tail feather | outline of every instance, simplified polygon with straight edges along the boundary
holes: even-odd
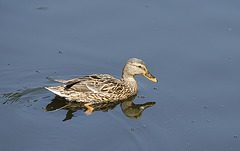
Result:
[[[67,80],[57,79],[53,80],[59,82],[63,83],[67,83]]]
[[[61,96],[62,97],[68,97],[68,96],[62,93],[61,92],[58,88],[59,87],[45,87],[46,89],[56,94],[57,95]]]

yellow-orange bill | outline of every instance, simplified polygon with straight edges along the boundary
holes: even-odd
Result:
[[[149,73],[149,71],[148,71],[144,74],[142,75],[151,81],[156,82],[157,82],[157,80],[154,76]]]

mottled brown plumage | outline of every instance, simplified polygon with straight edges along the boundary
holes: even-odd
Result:
[[[152,81],[157,82],[157,79],[149,73],[144,62],[141,59],[133,58],[128,61],[124,67],[122,72],[122,76],[121,80],[115,78],[107,74],[95,74],[91,75],[66,81],[64,80],[55,80],[65,84],[55,87],[45,87],[50,91],[64,98],[69,101],[86,102],[87,104],[85,105],[88,109],[93,110],[89,105],[96,103],[107,102],[112,102],[126,99],[136,94],[138,89],[137,83],[133,76],[140,74]]]

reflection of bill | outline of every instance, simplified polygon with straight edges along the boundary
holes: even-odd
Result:
[[[103,103],[95,104],[94,107],[94,111],[99,111],[108,112],[109,109],[114,109],[119,103],[121,106],[121,108],[123,112],[127,117],[135,119],[139,119],[142,115],[144,110],[147,108],[152,106],[155,105],[155,102],[149,102],[142,104],[134,104],[133,101],[135,99],[136,95],[133,96],[125,100],[120,101],[112,103]],[[63,121],[70,120],[74,115],[72,114],[78,110],[81,110],[86,109],[86,108],[83,103],[74,102],[70,102],[58,96],[56,96],[52,101],[51,103],[46,106],[46,112],[60,110],[68,110],[66,117]]]

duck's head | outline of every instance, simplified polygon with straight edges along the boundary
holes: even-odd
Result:
[[[129,60],[128,61],[125,66],[123,70],[123,76],[129,76],[142,75],[148,79],[154,82],[157,82],[157,79],[152,75],[150,73],[147,68],[145,64],[142,60],[135,58],[133,58]]]

